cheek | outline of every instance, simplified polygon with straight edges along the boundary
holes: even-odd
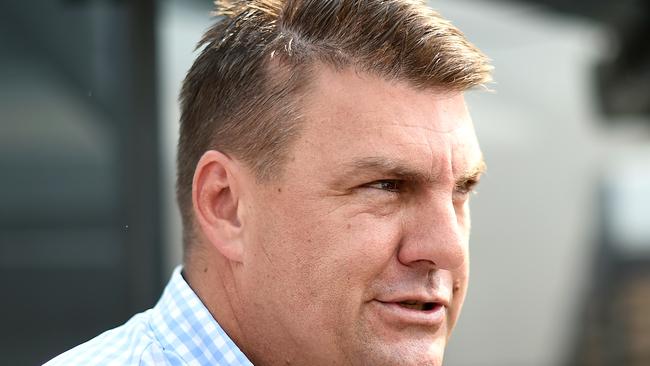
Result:
[[[454,300],[462,303],[466,294],[468,286],[469,274],[469,264],[467,259],[465,264],[460,268],[453,272],[453,292]]]
[[[471,224],[470,210],[469,199],[455,205],[454,208],[456,215],[458,224],[460,229],[466,237],[468,237]]]
[[[312,292],[317,294],[326,302],[335,297],[341,303],[346,303],[353,307],[363,302],[370,285],[386,271],[394,257],[399,244],[400,230],[399,221],[388,217],[379,217],[367,214],[353,215],[346,215],[340,212],[337,216],[324,216],[312,226],[306,239],[310,241],[310,247],[302,251],[310,264],[303,269],[309,279],[305,285],[313,288]]]
[[[353,292],[358,293],[362,292],[372,280],[382,272],[396,252],[401,232],[401,221],[398,215],[382,215],[351,205],[339,205],[321,200],[303,200],[281,199],[259,208],[250,223],[254,228],[252,236],[245,239],[249,242],[256,243],[253,252],[256,265],[273,268],[262,268],[273,281],[292,287],[292,291],[298,291],[303,296],[318,298],[344,297]]]
[[[334,258],[345,263],[349,269],[359,271],[366,269],[371,272],[381,269],[393,256],[399,244],[402,230],[401,220],[393,216],[379,216],[372,214],[362,213],[353,215],[344,215],[334,220],[326,219],[317,224],[319,228],[314,234],[318,236],[317,242],[330,242],[329,246],[321,252],[325,258]]]
[[[385,276],[394,258],[399,241],[399,225],[384,218],[380,219],[370,216],[361,215],[346,218],[342,220],[329,218],[318,222],[309,233],[312,246],[309,251],[308,258],[301,270],[305,277],[304,288],[307,292],[318,318],[327,325],[326,329],[337,329],[342,334],[349,334],[351,328],[359,319],[364,303],[372,298],[372,285]]]
[[[459,317],[467,293],[469,277],[469,261],[468,257],[464,265],[451,273],[453,279],[452,281],[453,285],[452,290],[452,306],[450,310],[449,323],[448,330],[451,331]]]

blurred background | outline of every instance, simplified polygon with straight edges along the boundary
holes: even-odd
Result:
[[[473,202],[472,279],[464,311],[446,355],[445,366],[650,366],[650,2],[642,0],[432,0],[430,5],[449,18],[495,61],[496,93],[472,92],[467,96],[489,169]],[[29,2],[10,0],[0,4],[0,365],[34,365],[125,321],[133,314],[154,305],[174,266],[181,262],[180,223],[174,200],[174,165],[178,115],[177,96],[180,84],[194,57],[193,47],[210,23],[210,0],[34,0]]]

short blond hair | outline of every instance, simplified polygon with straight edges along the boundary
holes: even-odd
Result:
[[[177,197],[184,223],[184,241],[186,245],[192,221],[191,195],[193,175],[197,162],[205,151],[215,149],[236,157],[250,166],[261,181],[281,175],[286,153],[299,132],[296,97],[309,81],[314,65],[325,64],[336,68],[351,67],[386,78],[403,80],[418,88],[440,88],[444,90],[461,91],[490,82],[491,68],[488,60],[455,26],[418,0],[223,0],[216,2],[218,20],[205,34],[197,48],[203,48],[184,80],[181,95],[181,121],[178,151]]]

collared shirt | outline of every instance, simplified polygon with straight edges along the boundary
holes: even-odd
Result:
[[[218,365],[241,366],[252,364],[222,329],[184,279],[179,265],[175,270],[160,299],[155,307],[132,317],[128,322],[66,352],[48,362],[45,366],[74,365],[161,365]]]

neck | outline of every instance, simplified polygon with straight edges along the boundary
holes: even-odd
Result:
[[[221,327],[237,346],[254,365],[291,365],[304,363],[296,361],[296,355],[290,355],[287,351],[295,348],[295,344],[291,343],[282,345],[281,339],[269,339],[257,322],[251,320],[250,314],[243,313],[246,296],[241,293],[236,276],[239,264],[231,262],[215,250],[207,249],[196,250],[185,258],[184,265],[184,276],[186,281]]]
[[[245,342],[244,335],[237,317],[237,312],[239,300],[239,293],[234,280],[232,263],[222,256],[214,253],[215,251],[196,248],[190,255],[186,256],[184,263],[184,278],[220,326],[242,351],[246,348],[242,346]]]

